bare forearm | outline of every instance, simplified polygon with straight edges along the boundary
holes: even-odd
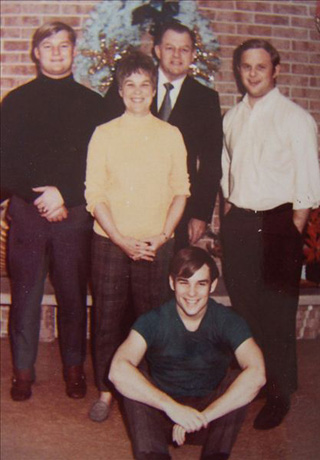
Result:
[[[188,432],[197,431],[208,424],[204,415],[195,409],[178,403],[168,395],[160,390],[147,380],[141,372],[131,363],[127,360],[118,360],[116,356],[110,368],[109,378],[113,383],[119,392],[126,397],[145,404],[154,408],[162,411],[174,422],[179,424]]]
[[[165,406],[171,402],[171,398],[152,384],[140,371],[136,366],[132,365],[129,361],[119,360],[115,359],[112,363],[109,375],[110,382],[111,380],[116,388],[123,396],[148,405],[160,410],[165,410]]]
[[[208,422],[216,419],[251,402],[257,394],[260,389],[266,382],[264,362],[262,352],[252,338],[247,338],[235,351],[235,355],[240,367],[242,371],[233,382],[224,394],[207,407],[204,412]]]
[[[138,368],[139,364],[145,355],[147,348],[147,344],[143,337],[135,330],[131,330],[128,337],[124,343],[119,347],[114,356],[110,367],[109,376],[110,381],[114,384],[118,391],[128,398],[147,404],[158,409],[163,410],[162,403],[163,400],[167,401],[169,397],[157,388],[142,374]]]
[[[173,199],[167,214],[167,216],[163,231],[168,239],[172,235],[181,218],[186,205],[186,201],[187,199],[185,195],[176,195]]]
[[[297,210],[294,210],[293,213],[293,221],[299,232],[302,233],[309,217],[310,209],[301,209]]]
[[[106,203],[98,203],[94,209],[94,216],[97,221],[102,228],[113,242],[117,245],[117,242],[121,236],[115,224],[110,210]]]
[[[209,405],[203,412],[209,422],[218,418],[234,410],[244,406],[252,401],[258,393],[260,389],[265,383],[264,372],[260,369],[248,368],[242,372],[222,396]]]

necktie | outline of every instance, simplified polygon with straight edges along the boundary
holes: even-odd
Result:
[[[166,89],[166,91],[165,96],[163,102],[159,111],[158,117],[163,120],[166,121],[168,120],[172,109],[171,104],[170,95],[170,91],[175,87],[169,82],[168,82],[163,85]]]

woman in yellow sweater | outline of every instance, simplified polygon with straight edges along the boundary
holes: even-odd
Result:
[[[182,215],[189,192],[189,184],[186,161],[186,151],[181,133],[177,128],[153,116],[149,111],[155,93],[157,73],[152,59],[141,52],[134,52],[122,59],[118,66],[116,75],[120,94],[123,99],[126,109],[122,116],[98,127],[91,138],[87,161],[86,192],[87,208],[94,217],[93,257],[92,279],[95,304],[95,328],[94,347],[95,375],[100,397],[92,406],[89,415],[92,420],[101,422],[107,418],[112,400],[111,385],[106,378],[112,357],[121,340],[121,322],[129,304],[133,306],[135,317],[162,304],[168,299],[169,291],[168,280],[169,264],[173,250],[173,232]]]

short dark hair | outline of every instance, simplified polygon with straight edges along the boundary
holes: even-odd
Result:
[[[38,64],[38,60],[35,55],[34,51],[40,44],[43,40],[61,31],[65,31],[68,33],[69,39],[73,46],[75,45],[76,41],[76,33],[72,27],[62,22],[58,21],[55,21],[44,24],[36,30],[32,38],[31,57],[34,63]]]
[[[280,64],[280,57],[279,53],[276,48],[272,46],[270,42],[262,39],[255,38],[246,41],[240,44],[235,50],[233,54],[233,70],[238,87],[241,93],[245,93],[246,91],[241,81],[240,72],[239,67],[240,69],[241,59],[244,52],[251,49],[263,49],[268,52],[270,56],[274,72],[276,67],[276,66]]]
[[[172,30],[178,33],[187,33],[190,37],[192,43],[193,49],[195,48],[196,38],[194,32],[184,25],[179,22],[175,21],[171,21],[173,22],[168,22],[163,24],[156,32],[154,38],[154,46],[162,44],[161,43],[164,35],[168,30]]]
[[[171,262],[170,269],[170,275],[175,279],[178,277],[189,278],[193,276],[203,265],[207,265],[209,269],[211,282],[212,282],[219,277],[219,271],[215,262],[208,252],[201,248],[195,246],[191,246],[186,248],[182,249],[176,254]]]
[[[125,79],[134,73],[143,73],[147,74],[150,78],[153,89],[157,88],[156,87],[157,81],[157,69],[153,60],[151,57],[140,51],[135,50],[131,51],[120,60],[117,66],[116,73],[116,80],[120,89]]]

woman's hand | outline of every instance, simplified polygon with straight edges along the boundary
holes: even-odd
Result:
[[[121,236],[113,242],[121,248],[125,254],[129,257],[134,261],[141,260],[153,261],[155,256],[155,251],[148,242],[141,241],[130,237]]]

